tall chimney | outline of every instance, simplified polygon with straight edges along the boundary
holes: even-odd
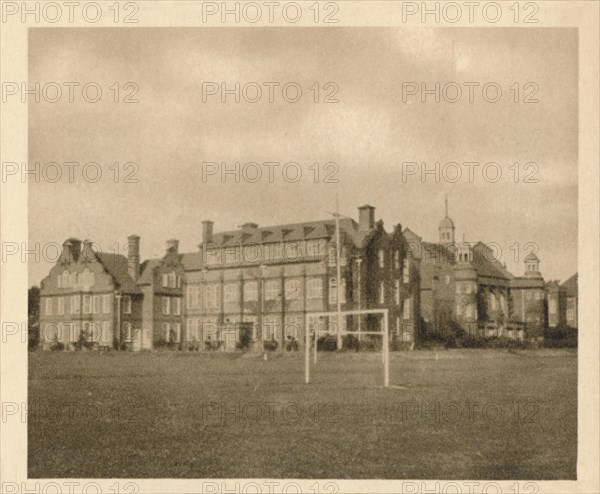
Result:
[[[209,220],[206,220],[202,222],[202,241],[205,245],[206,244],[212,243],[213,239],[213,230],[214,222]]]
[[[83,241],[83,246],[81,250],[81,258],[84,263],[87,262],[95,262],[96,260],[91,241],[87,239]]]
[[[173,252],[177,254],[178,252],[179,241],[176,239],[171,239],[167,241],[166,246],[167,253]]]
[[[139,252],[140,240],[140,236],[136,235],[129,235],[128,238],[128,254],[127,258],[128,272],[131,278],[136,282],[138,278],[140,273],[140,257]]]
[[[79,254],[81,243],[78,239],[72,238],[67,238],[63,243],[63,249],[62,256],[68,263],[77,262],[79,257]]]
[[[375,207],[368,205],[364,205],[358,208],[359,212],[359,230],[370,230],[374,228],[375,222]]]

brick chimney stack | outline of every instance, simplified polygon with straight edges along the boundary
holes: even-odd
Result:
[[[81,241],[75,238],[70,237],[63,243],[63,250],[62,257],[66,259],[69,263],[78,261],[81,248]]]
[[[139,256],[140,237],[137,235],[130,235],[128,238],[128,254],[127,258],[128,272],[131,278],[135,281],[139,278],[140,270],[140,254]]]
[[[175,239],[169,239],[166,244],[166,248],[167,252],[173,252],[177,254],[179,245],[179,240]]]
[[[358,208],[359,212],[359,230],[370,230],[374,228],[375,224],[375,207],[369,205],[365,205]]]
[[[214,222],[209,220],[206,220],[202,222],[202,240],[203,244],[207,244],[212,243],[213,239],[213,230]]]

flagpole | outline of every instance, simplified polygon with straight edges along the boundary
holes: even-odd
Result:
[[[341,254],[340,237],[339,214],[339,194],[336,192],[336,211],[335,215],[336,227],[336,251],[337,283],[336,282],[337,293],[337,349],[342,350],[341,321]]]

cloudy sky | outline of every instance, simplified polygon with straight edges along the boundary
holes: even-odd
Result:
[[[107,251],[119,243],[123,252],[128,233],[140,234],[142,258],[162,256],[167,238],[179,238],[181,251],[192,252],[201,240],[201,220],[212,219],[218,232],[252,221],[264,226],[329,218],[339,192],[340,213],[357,218],[356,206],[371,203],[388,230],[399,223],[429,240],[436,240],[446,193],[459,240],[492,242],[500,247],[499,257],[516,274],[522,274],[526,243],[536,244],[544,277],[565,279],[577,270],[578,102],[577,30],[569,29],[468,28],[426,29],[388,28],[280,28],[32,29],[29,38],[29,82],[96,83],[104,90],[98,103],[87,103],[77,88],[71,104],[65,87],[60,102],[29,102],[29,163],[98,162],[102,167],[103,177],[96,183],[85,182],[79,170],[70,184],[66,171],[57,183],[29,181],[29,242],[61,242],[69,236],[91,239]],[[203,162],[227,163],[231,169],[236,161],[252,177],[248,162],[297,162],[303,174],[296,184],[286,180],[278,167],[270,184],[267,168],[255,184],[219,174],[202,179]],[[203,83],[258,84],[265,88],[259,102],[235,101],[231,95],[224,104],[219,95],[203,97]],[[455,82],[464,88],[459,102],[435,102],[432,94],[423,104],[419,95],[403,97],[403,82],[431,87]],[[402,176],[405,162],[425,163],[430,170],[440,163],[440,181],[433,174]],[[285,102],[280,87],[291,82],[300,86],[303,95],[297,103]],[[30,263],[30,283],[39,283],[51,266],[50,262]],[[480,87],[493,82],[503,90],[499,102],[486,102]],[[128,81],[138,85],[137,103],[115,103],[114,82],[119,85],[119,101],[131,92]],[[122,168],[125,162],[138,163],[137,183],[123,183],[128,171]],[[326,162],[337,163],[336,183],[325,183]],[[503,176],[494,184],[495,169],[488,167],[488,181],[482,173],[484,163],[497,162]],[[481,162],[470,183],[466,162]],[[458,162],[464,173],[454,184],[456,169],[445,164]],[[338,86],[337,103],[322,102]],[[270,103],[267,82],[278,83]],[[121,163],[118,184],[114,179],[114,162]],[[470,101],[466,83],[478,84]],[[321,171],[315,184],[315,161]],[[496,96],[490,87],[488,99]]]

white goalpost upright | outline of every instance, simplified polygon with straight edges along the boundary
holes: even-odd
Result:
[[[382,356],[384,380],[384,387],[389,387],[389,339],[388,316],[388,309],[365,309],[363,310],[353,310],[337,312],[338,311],[328,312],[312,312],[306,314],[305,325],[305,383],[310,384],[310,346],[309,323],[309,317],[333,317],[353,315],[381,314],[383,317],[383,326],[382,331],[340,331],[336,333],[339,336],[347,334],[357,335],[378,335],[382,336]],[[314,332],[314,362],[316,365],[317,359],[317,342],[319,333],[331,333],[328,331],[319,331],[318,322]]]

